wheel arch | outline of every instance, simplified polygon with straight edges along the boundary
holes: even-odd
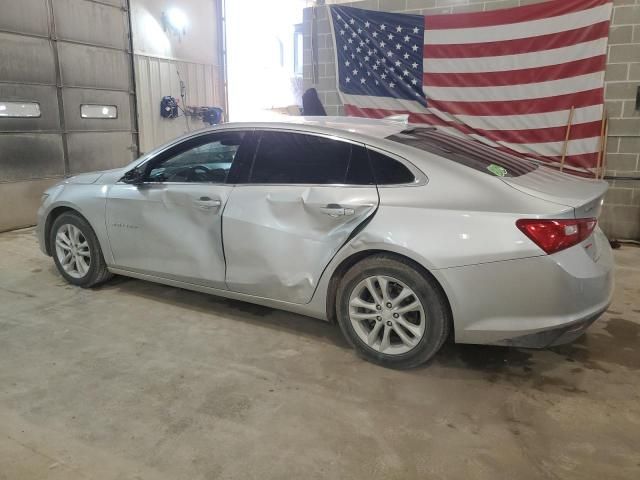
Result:
[[[45,222],[44,229],[44,242],[46,251],[49,256],[53,255],[52,254],[50,242],[51,229],[55,220],[63,214],[70,212],[75,214],[79,216],[85,220],[91,227],[91,224],[85,216],[77,209],[67,205],[60,205],[53,208],[48,214]]]
[[[369,249],[356,252],[342,260],[333,271],[328,282],[326,300],[326,313],[328,321],[332,323],[337,323],[336,299],[338,288],[340,281],[346,272],[353,266],[363,260],[374,255],[383,254],[409,264],[425,278],[431,280],[441,293],[446,303],[448,320],[450,324],[450,331],[452,335],[455,333],[455,326],[453,320],[453,314],[450,300],[448,295],[440,280],[428,269],[412,258],[401,253],[383,249]]]

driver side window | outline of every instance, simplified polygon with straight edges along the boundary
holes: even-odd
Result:
[[[187,140],[170,151],[165,157],[153,162],[147,174],[147,181],[151,182],[174,183],[225,183],[232,164],[235,158],[243,138],[243,132],[227,132],[212,136],[200,137]]]

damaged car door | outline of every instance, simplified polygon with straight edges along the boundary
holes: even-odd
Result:
[[[227,265],[226,284],[231,291],[300,304],[310,302],[324,268],[349,238],[376,210],[378,203],[378,193],[374,182],[366,149],[363,145],[328,136],[277,130],[255,131],[252,142],[256,151],[243,177],[236,180],[237,185],[231,193],[223,217],[224,248]]]
[[[128,174],[109,191],[107,203],[106,222],[111,249],[117,268],[225,289],[225,265],[221,233],[223,211],[233,186],[226,183],[229,171],[240,152],[244,131],[225,131],[192,137],[168,149],[138,168],[140,172],[132,175]]]

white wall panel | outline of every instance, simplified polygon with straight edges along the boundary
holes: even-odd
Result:
[[[160,116],[160,103],[163,96],[172,96],[179,100],[182,108],[178,71],[186,87],[186,104],[190,106],[217,106],[224,109],[224,98],[221,67],[213,65],[179,61],[134,54],[136,80],[138,121],[140,136],[140,152],[147,152],[160,145],[189,131],[194,131],[208,126],[198,119],[185,119],[183,115],[175,119],[165,119]]]

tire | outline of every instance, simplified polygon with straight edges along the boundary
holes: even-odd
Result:
[[[405,369],[417,367],[432,358],[442,346],[449,334],[451,322],[447,300],[435,280],[419,271],[410,261],[387,254],[378,254],[366,258],[349,269],[339,284],[336,301],[338,322],[343,333],[360,357],[379,365],[390,368]],[[386,296],[382,297],[382,283],[386,283]],[[371,288],[376,291],[377,297],[371,295]]]
[[[51,252],[58,271],[69,283],[85,288],[92,287],[108,280],[113,276],[108,270],[97,238],[94,231],[86,220],[77,213],[65,212],[56,219],[51,228],[49,239]],[[67,255],[76,259],[66,262],[64,267],[63,262]],[[58,237],[59,232],[64,238]],[[73,238],[77,232],[77,239]],[[74,243],[72,247],[68,242]],[[82,266],[77,265],[79,261]]]

